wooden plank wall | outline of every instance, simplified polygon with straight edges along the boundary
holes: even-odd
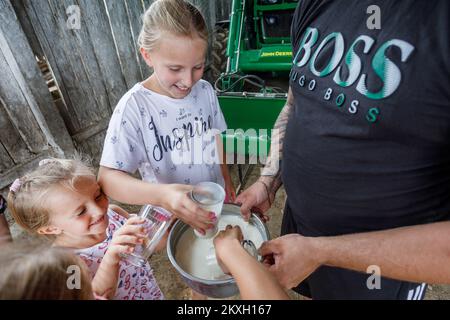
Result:
[[[45,82],[39,69],[27,38],[11,4],[10,0],[0,0],[0,68],[1,72],[0,81],[0,190],[6,187],[18,176],[22,175],[40,159],[50,156],[63,156],[73,154],[74,148],[63,121],[57,112]]]
[[[120,97],[137,82],[149,76],[151,72],[142,59],[138,51],[137,42],[142,23],[142,15],[153,1],[148,0],[21,0],[26,15],[34,28],[34,32],[52,68],[63,98],[61,112],[69,132],[78,149],[92,157],[98,163],[109,118]],[[66,11],[71,5],[76,5],[80,8],[81,18],[81,29],[68,29],[67,24],[68,17]],[[215,7],[215,1],[197,0],[192,2],[203,10],[210,26],[215,23],[215,14],[211,14]]]
[[[27,47],[38,57],[45,56],[49,64],[61,94],[61,99],[52,104],[47,94],[45,104],[50,106],[43,110],[48,116],[54,114],[60,115],[63,120],[50,123],[56,132],[65,126],[67,133],[56,145],[62,145],[61,150],[70,149],[71,141],[67,142],[67,135],[72,139],[77,150],[91,157],[94,164],[99,162],[104,138],[111,113],[122,95],[137,82],[149,76],[151,71],[145,64],[138,51],[137,42],[142,23],[142,15],[154,0],[15,0],[12,7],[10,0],[0,0],[3,6],[9,5],[9,11],[2,11],[3,16],[10,14],[13,6],[16,13],[15,21],[26,33],[22,40],[28,42]],[[37,133],[42,126],[30,120],[21,122],[28,125],[30,136],[27,145],[18,143],[24,140],[22,133],[18,132],[12,142],[18,153],[17,157],[23,159],[31,157],[35,149],[41,149],[49,138],[45,134]],[[203,13],[212,32],[216,19],[217,9],[224,15],[226,5],[220,3],[230,1],[191,0]],[[67,9],[71,6],[77,6],[80,11],[80,29],[68,28],[69,13]],[[5,150],[1,156],[3,170],[17,164]],[[30,106],[21,116],[32,120],[33,110]],[[40,80],[39,85],[33,84],[33,90],[45,90],[45,83]],[[26,71],[25,74],[39,76],[39,70],[30,62],[28,67],[34,67],[34,73]],[[7,117],[1,113],[1,124],[7,128]],[[2,99],[8,97],[7,93],[0,93]],[[17,93],[20,88],[7,89]],[[12,39],[5,39],[8,44],[15,41]],[[0,145],[0,151],[5,149],[5,145]],[[43,92],[31,92],[32,97],[36,94]],[[2,64],[7,64],[3,56]]]
[[[141,80],[146,66],[141,66],[136,50],[130,18],[129,8],[125,0],[23,0],[23,9],[31,23],[44,53],[51,67],[62,96],[61,111],[69,134],[73,139],[78,150],[92,157],[94,163],[98,162],[106,128],[112,111],[122,95],[135,83]],[[80,13],[80,29],[69,28],[67,24],[68,18],[67,9],[72,6],[78,6]],[[139,0],[133,2],[137,4],[133,9],[138,11],[137,15],[144,13],[144,3]]]

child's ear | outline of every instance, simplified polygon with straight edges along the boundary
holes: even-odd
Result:
[[[140,48],[140,52],[144,60],[148,66],[152,68],[153,66],[151,56],[148,51],[147,52],[144,48]]]
[[[62,231],[60,228],[53,226],[49,225],[51,226],[45,226],[38,229],[37,232],[40,235],[59,235],[63,232]]]

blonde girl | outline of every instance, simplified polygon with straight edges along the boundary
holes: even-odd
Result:
[[[94,299],[89,273],[83,261],[72,253],[66,249],[51,247],[47,245],[26,242],[4,245],[0,251],[0,300],[87,300]],[[69,278],[73,275],[73,279]]]
[[[109,206],[109,201],[96,181],[96,178],[91,169],[78,160],[49,159],[41,162],[37,169],[14,182],[10,189],[8,200],[9,208],[16,222],[23,228],[31,233],[47,237],[55,247],[69,248],[83,259],[88,266],[92,279],[92,286],[95,293],[110,299],[164,299],[153,275],[152,270],[148,263],[142,268],[132,266],[125,260],[121,260],[121,253],[133,253],[135,244],[142,244],[145,236],[143,222],[139,217],[129,217],[127,212],[116,206]]]
[[[218,134],[226,129],[226,124],[213,89],[209,83],[201,79],[204,71],[208,39],[208,33],[205,21],[199,10],[187,1],[179,0],[160,0],[154,2],[145,14],[143,27],[139,39],[140,51],[145,61],[154,71],[149,78],[137,84],[124,95],[116,107],[110,122],[104,145],[99,174],[99,182],[108,196],[123,203],[136,204],[150,203],[164,208],[191,225],[201,233],[213,226],[215,215],[199,208],[188,196],[191,186],[203,181],[211,181],[223,185],[229,200],[234,200],[235,194],[227,166],[223,164],[222,151],[216,141]],[[143,180],[133,177],[137,170]]]

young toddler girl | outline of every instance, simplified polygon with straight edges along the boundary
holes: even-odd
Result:
[[[136,267],[121,258],[121,254],[132,253],[136,245],[143,243],[145,236],[142,218],[130,217],[126,211],[116,206],[109,206],[109,201],[98,184],[95,176],[91,169],[78,160],[49,159],[40,162],[40,167],[12,183],[8,199],[9,208],[16,222],[29,232],[48,237],[56,247],[70,248],[86,262],[92,277],[92,286],[95,293],[110,299],[163,299],[163,295],[158,286],[148,263],[143,267]]]

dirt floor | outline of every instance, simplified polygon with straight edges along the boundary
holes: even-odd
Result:
[[[150,261],[161,289],[165,295],[166,299],[172,299],[183,300],[190,299],[190,290],[170,262],[167,257],[165,250],[152,256]],[[279,235],[282,217],[282,211],[286,197],[284,189],[281,189],[278,193],[273,206],[270,210],[268,214],[271,218],[267,224],[271,237],[276,239]],[[427,292],[426,299],[431,300],[450,300],[450,285],[431,285]],[[246,186],[250,186],[255,181],[259,175],[259,168],[254,166],[246,180]],[[11,225],[12,235],[15,239],[28,237],[15,225]],[[236,165],[231,171],[236,186],[238,185],[237,170]],[[293,292],[288,292],[291,298],[297,300],[302,300],[301,296]],[[138,210],[138,207],[123,206],[132,212]],[[229,299],[239,299],[238,295]]]

